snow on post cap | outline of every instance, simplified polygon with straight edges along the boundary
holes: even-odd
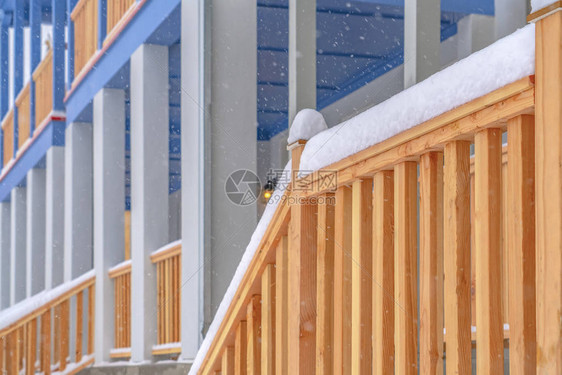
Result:
[[[297,113],[290,128],[288,140],[288,144],[291,144],[299,140],[308,140],[317,134],[327,129],[327,126],[323,116],[320,112],[312,109],[303,109]]]
[[[557,2],[557,0],[531,0],[531,2],[532,12],[536,12],[544,8]]]

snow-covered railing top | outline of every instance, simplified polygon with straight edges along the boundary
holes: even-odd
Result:
[[[304,223],[297,215],[307,215],[306,211],[293,211],[294,204],[287,203],[299,198],[318,198],[355,183],[406,161],[417,160],[423,155],[433,150],[443,150],[444,145],[460,139],[474,139],[475,133],[488,128],[505,128],[507,119],[534,114],[535,26],[529,25],[511,35],[476,53],[382,103],[337,126],[314,135],[323,122],[316,112],[307,110],[304,117],[310,118],[312,122],[301,121],[303,115],[297,117],[289,139],[294,146],[293,157],[297,156],[301,163],[293,161],[293,167],[300,169],[298,179],[286,191],[276,191],[255,232],[203,342],[189,374],[210,373],[221,368],[221,358],[228,366],[231,353],[227,348],[237,344],[238,330],[243,320],[249,327],[251,316],[252,295],[258,293],[269,262],[279,261],[276,248],[282,236],[286,236],[293,242],[294,231],[302,230]],[[319,182],[330,174],[337,175],[335,185],[323,186]],[[299,351],[293,347],[300,344],[292,342],[288,349]],[[339,225],[350,224],[345,218]],[[296,271],[289,267],[289,273]]]

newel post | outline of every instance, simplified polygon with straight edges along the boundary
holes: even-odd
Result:
[[[316,249],[317,229],[316,206],[304,198],[303,190],[299,189],[298,178],[300,159],[307,141],[299,140],[288,146],[292,156],[292,177],[290,200],[291,218],[289,226],[288,273],[288,298],[289,302],[288,311],[289,320],[288,327],[288,361],[290,374],[307,374],[314,373],[315,364],[316,316]]]
[[[535,150],[536,166],[535,170],[536,210],[536,337],[537,373],[546,374],[558,374],[562,373],[562,289],[562,104],[562,0],[532,13],[527,19],[536,24],[536,35],[535,132]]]

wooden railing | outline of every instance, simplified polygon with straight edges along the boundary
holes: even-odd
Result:
[[[16,99],[15,102],[17,109],[18,117],[17,115],[18,123],[18,149],[20,149],[23,145],[30,137],[30,106],[31,102],[30,91],[30,82],[28,82]]]
[[[13,159],[14,153],[14,125],[13,108],[11,108],[4,118],[2,122],[3,138],[3,165],[5,166]]]
[[[90,58],[96,53],[98,45],[98,0],[80,0],[76,5],[74,9],[71,13],[71,19],[74,24],[74,70],[76,75],[79,75],[81,71],[86,65]],[[113,1],[108,1],[108,4],[113,3]]]
[[[32,374],[39,372],[46,374],[59,371],[68,374],[75,374],[85,367],[93,363],[94,331],[94,288],[95,278],[92,271],[75,280],[46,292],[41,293],[6,310],[2,311],[2,318],[0,329],[0,373],[11,375],[23,373]],[[70,347],[70,315],[74,313],[75,331],[74,347]],[[70,309],[71,301],[76,308]],[[86,333],[83,326],[87,327]]]
[[[130,357],[131,335],[131,261],[127,260],[109,270],[109,276],[114,282],[114,348],[109,355],[113,358],[125,358]]]
[[[40,125],[44,122],[51,112],[53,108],[53,62],[52,49],[50,49],[45,57],[37,67],[33,73],[32,77],[35,84],[35,128],[38,129]]]
[[[175,354],[180,353],[181,349],[180,344],[180,298],[181,276],[181,243],[179,241],[166,246],[151,255],[151,261],[156,265],[157,279],[157,344],[152,350],[153,355]]]
[[[472,347],[476,347],[478,373],[500,373],[503,369],[504,344],[510,348],[510,363],[518,367],[522,361],[535,361],[527,356],[532,344],[527,327],[534,327],[535,317],[524,312],[535,309],[534,271],[521,266],[523,261],[534,265],[534,243],[528,235],[534,232],[534,168],[534,121],[535,91],[534,78],[529,76],[397,135],[370,148],[294,182],[300,188],[286,192],[238,288],[198,373],[230,373],[240,367],[270,373],[310,374],[343,373],[438,373],[443,371],[445,355],[447,373],[471,373]],[[304,142],[299,142],[292,149],[293,171],[298,170]],[[330,175],[337,176],[337,187],[321,188],[320,180]],[[474,148],[474,188],[471,194],[471,144]],[[502,158],[502,134],[506,130],[508,138],[507,155]],[[471,291],[471,266],[475,275],[475,288]],[[504,331],[504,322],[509,324],[509,335]]]
[[[107,35],[106,40],[111,37],[112,33],[114,29],[124,17],[132,8],[135,3],[135,0],[115,0],[107,3],[107,18],[106,16],[107,24]]]

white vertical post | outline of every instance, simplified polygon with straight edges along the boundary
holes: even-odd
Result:
[[[440,22],[441,18],[440,5],[440,0],[405,0],[404,37],[404,86],[407,88],[425,79],[440,69]]]
[[[209,169],[210,179],[207,183],[210,188],[210,196],[204,201],[211,207],[206,216],[210,217],[208,226],[209,230],[210,253],[205,256],[214,260],[207,269],[206,274],[208,281],[204,286],[210,305],[205,317],[209,322],[221,301],[257,223],[257,204],[239,205],[232,202],[225,192],[225,185],[228,178],[233,172],[242,169],[257,172],[257,79],[257,2],[252,0],[243,0],[235,2],[228,0],[213,1],[211,9],[212,24],[211,41],[211,121],[207,126],[210,134],[210,156],[206,155],[212,162]]]
[[[131,210],[132,295],[136,297],[132,299],[131,334],[132,349],[131,360],[135,363],[151,358],[152,347],[156,342],[156,274],[154,265],[150,262],[150,254],[168,242],[168,184],[169,144],[168,47],[143,44],[132,54],[130,63],[131,77],[130,83],[131,129]]]
[[[26,270],[27,276],[26,289],[26,296],[29,297],[43,290],[45,283],[45,206],[46,193],[45,190],[46,176],[46,172],[44,168],[33,168],[27,172],[27,213],[26,254],[27,266]]]
[[[181,146],[181,204],[181,224],[182,252],[181,263],[182,277],[181,302],[182,317],[181,322],[181,359],[186,360],[194,360],[201,341],[204,316],[203,307],[203,288],[205,237],[205,166],[209,164],[205,160],[205,108],[207,104],[205,100],[205,18],[206,10],[202,1],[182,0],[181,55]]]
[[[288,112],[289,116],[289,127],[297,113],[302,109],[309,108],[316,109],[316,103],[316,4],[316,0],[289,0],[289,108]]]
[[[92,125],[88,123],[70,123],[66,129],[65,136],[65,165],[64,244],[65,261],[64,272],[65,281],[69,281],[92,269],[93,265],[93,164]]]
[[[12,305],[26,298],[26,206],[26,187],[18,186],[11,191],[11,243],[10,247],[11,253],[10,257],[11,265],[10,300]]]
[[[114,293],[113,284],[109,278],[108,269],[124,260],[124,234],[125,182],[125,96],[123,90],[111,89],[103,89],[94,96],[93,155],[93,180],[96,187],[93,192],[94,236],[94,265],[96,277],[95,302],[95,321],[99,331],[95,336],[95,363],[109,361],[109,351],[113,347],[114,327],[113,317],[114,311]]]
[[[63,281],[64,257],[64,147],[57,146],[53,146],[47,151],[46,158],[46,218],[45,277],[45,288],[48,289],[60,285]]]
[[[494,0],[494,8],[495,40],[502,38],[512,33],[526,24],[526,17],[529,13],[528,4],[529,6],[529,0]]]
[[[10,285],[11,275],[10,246],[11,206],[10,201],[0,202],[0,310],[10,306]]]

